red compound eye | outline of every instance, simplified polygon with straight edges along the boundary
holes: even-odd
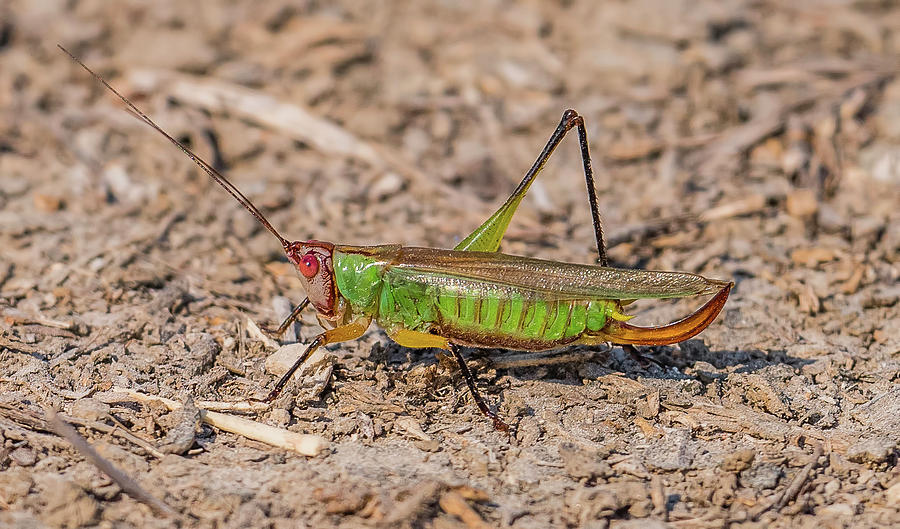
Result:
[[[317,274],[319,267],[318,259],[312,254],[306,254],[301,258],[299,265],[299,270],[302,275],[307,278],[311,278]]]

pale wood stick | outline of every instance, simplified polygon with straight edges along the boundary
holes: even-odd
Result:
[[[298,103],[283,101],[262,91],[208,77],[196,77],[165,70],[136,70],[128,77],[132,83],[148,91],[156,91],[160,84],[166,84],[165,90],[167,95],[187,104],[200,107],[214,113],[227,112],[277,131],[308,144],[323,153],[340,156],[348,156],[378,167],[386,167],[385,161],[375,148],[332,121],[318,116]]]
[[[202,422],[216,428],[233,433],[274,446],[294,451],[305,456],[315,456],[328,446],[328,441],[323,437],[316,435],[295,433],[288,430],[267,425],[256,421],[208,410],[201,407],[200,411]],[[140,402],[160,402],[173,411],[181,408],[181,404],[175,401],[161,397],[143,394],[133,390],[122,388],[112,388],[112,392],[123,393]]]

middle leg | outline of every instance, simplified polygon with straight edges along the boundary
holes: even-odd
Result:
[[[495,428],[508,434],[511,434],[511,429],[499,416],[489,408],[477,388],[474,377],[467,365],[462,355],[460,346],[450,343],[449,348],[459,366],[471,394],[481,413],[491,419]]]
[[[388,333],[392,340],[405,347],[420,348],[440,348],[451,352],[461,371],[471,394],[480,411],[486,416],[491,419],[495,428],[510,434],[510,427],[494,412],[490,410],[477,388],[474,376],[468,367],[461,353],[461,347],[436,334],[426,333],[402,329]]]

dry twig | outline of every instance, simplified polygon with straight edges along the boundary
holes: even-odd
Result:
[[[296,103],[283,102],[263,92],[208,77],[193,77],[168,71],[154,71],[145,70],[132,73],[132,81],[150,91],[158,91],[160,83],[167,83],[166,94],[188,104],[197,106],[212,112],[226,112],[265,126],[310,145],[323,153],[338,156],[348,156],[378,167],[385,167],[385,162],[375,149],[332,121],[319,117]]]
[[[61,419],[54,410],[47,408],[46,413],[47,422],[56,433],[68,440],[77,451],[81,453],[117,484],[125,492],[137,500],[149,506],[160,515],[178,517],[177,512],[142,488],[138,483],[108,460],[103,457],[70,425]]]
[[[794,478],[791,482],[773,502],[759,507],[751,513],[751,519],[755,520],[770,509],[780,510],[790,502],[796,498],[803,486],[811,476],[813,471],[818,465],[818,459],[823,455],[823,445],[817,444],[813,454],[812,459]]]
[[[102,422],[92,421],[66,416],[61,416],[62,420],[102,432],[120,436],[125,439],[142,448],[158,459],[161,459],[166,455],[161,452],[151,443],[141,438],[134,434],[126,427],[113,417],[107,417],[113,422],[115,426],[110,426]]]
[[[233,433],[274,446],[291,450],[306,456],[315,456],[328,446],[328,441],[321,436],[306,434],[301,434],[263,424],[258,422],[201,408],[200,413],[202,422],[216,428]],[[143,394],[136,391],[120,388],[113,388],[112,392],[123,393],[140,402],[160,402],[173,411],[181,408],[181,404],[175,401],[161,397]]]
[[[491,526],[485,522],[479,514],[468,504],[463,496],[457,492],[451,490],[443,494],[439,500],[440,507],[447,513],[457,517],[470,529],[489,529]]]
[[[661,477],[655,474],[651,479],[650,490],[651,501],[652,501],[654,508],[654,515],[662,517],[665,521],[668,517],[668,512],[664,484]]]

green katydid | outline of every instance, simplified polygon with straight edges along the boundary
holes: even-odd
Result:
[[[64,51],[123,101],[137,116],[179,148],[240,203],[281,243],[289,261],[295,266],[307,295],[273,334],[281,336],[309,304],[313,306],[324,329],[277,383],[266,400],[273,400],[307,358],[320,346],[360,338],[374,320],[400,346],[449,350],[458,363],[478,408],[501,430],[508,431],[506,424],[486,405],[460,352],[461,346],[542,351],[577,344],[665,345],[693,338],[713,322],[725,304],[733,283],[681,272],[610,268],[608,264],[583,117],[568,109],[543,150],[508,200],[491,216],[452,250],[410,247],[393,244],[374,246],[349,246],[314,240],[293,242],[281,236],[252,203],[220,173],[161,128],[97,74],[60,46]],[[506,229],[527,191],[567,132],[577,130],[599,257],[597,265],[573,264],[504,254],[498,251]],[[629,325],[622,306],[635,299],[677,298],[700,295],[714,295],[702,308],[676,322],[654,328]]]

